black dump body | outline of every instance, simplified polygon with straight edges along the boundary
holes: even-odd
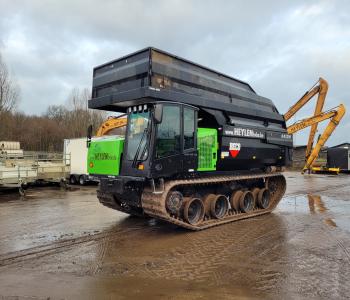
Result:
[[[90,108],[121,112],[126,112],[127,107],[149,102],[149,98],[159,99],[186,103],[199,107],[216,109],[234,113],[238,115],[244,115],[284,122],[283,118],[278,112],[271,100],[257,95],[250,85],[244,82],[159,50],[152,48],[148,48],[94,68],[93,77],[93,87],[92,98],[89,104]]]
[[[159,101],[167,101],[185,103],[199,108],[198,118],[205,121],[199,121],[198,126],[202,127],[217,128],[219,132],[219,144],[217,170],[228,171],[234,169],[250,169],[270,165],[288,165],[291,157],[292,136],[287,134],[284,118],[278,111],[272,101],[257,94],[249,84],[181,58],[154,48],[147,48],[137,52],[94,68],[92,98],[89,102],[89,108],[121,112],[126,112],[128,107]],[[240,156],[234,159],[230,155],[230,150],[236,149],[238,144],[241,148]]]

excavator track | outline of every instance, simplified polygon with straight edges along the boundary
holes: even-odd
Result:
[[[158,219],[161,219],[168,222],[187,229],[196,231],[235,221],[249,218],[269,213],[276,207],[284,195],[286,188],[286,181],[284,176],[280,173],[262,173],[262,174],[234,176],[216,176],[197,179],[193,179],[173,180],[169,181],[164,184],[164,191],[161,193],[156,193],[148,189],[143,192],[141,201],[143,210],[145,214]],[[169,192],[179,187],[192,185],[193,187],[243,181],[255,180],[258,179],[265,179],[265,187],[270,190],[270,202],[268,207],[264,209],[259,208],[255,208],[251,211],[247,213],[240,212],[236,212],[232,209],[229,210],[225,217],[221,219],[209,218],[205,219],[201,223],[194,225],[187,223],[180,217],[173,216],[169,214],[166,208],[166,200]]]

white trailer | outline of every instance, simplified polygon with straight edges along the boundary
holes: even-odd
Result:
[[[20,143],[16,142],[0,141],[0,188],[18,187],[21,194],[24,195],[24,191],[27,186],[39,182],[57,182],[65,185],[65,180],[69,173],[69,164],[67,163],[67,159],[62,157],[62,154],[59,155],[51,153],[33,153],[29,154],[24,152],[20,147]]]
[[[87,170],[87,156],[88,152],[87,143],[87,139],[85,136],[84,138],[66,139],[64,141],[64,156],[70,158],[70,171],[69,180],[70,184],[78,184],[83,185],[89,182],[95,181],[93,177],[89,176]]]

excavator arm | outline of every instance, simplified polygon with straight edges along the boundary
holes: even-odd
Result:
[[[96,133],[96,136],[99,137],[105,135],[112,130],[116,128],[118,128],[126,126],[127,122],[127,118],[125,114],[117,117],[110,117],[105,121],[104,121],[98,129]]]
[[[292,134],[307,127],[311,126],[306,153],[306,162],[302,172],[303,173],[311,168],[314,162],[318,156],[321,149],[335,129],[345,114],[345,106],[342,104],[335,108],[322,113],[322,111],[328,89],[328,83],[321,77],[318,82],[308,91],[304,94],[302,98],[293,105],[284,116],[285,120],[287,121],[292,117],[307,103],[316,95],[318,95],[314,116],[299,121],[287,127],[288,133]],[[313,148],[314,139],[317,129],[319,123],[330,118],[330,122],[318,140],[316,146]]]

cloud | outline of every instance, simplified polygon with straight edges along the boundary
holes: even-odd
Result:
[[[258,93],[273,100],[281,113],[285,112],[321,75],[329,81],[330,88],[326,106],[332,107],[341,102],[349,103],[348,81],[350,69],[350,6],[349,1],[238,1],[172,0],[130,1],[90,0],[32,1],[0,0],[0,51],[18,80],[22,90],[21,109],[29,113],[42,113],[49,104],[63,103],[73,87],[91,87],[92,67],[150,45],[157,47],[249,82]],[[347,117],[329,143],[341,142],[347,136],[345,129],[350,127],[350,117]],[[297,143],[304,143],[307,137],[303,134],[297,136]],[[300,116],[312,113],[313,109],[310,104]]]

